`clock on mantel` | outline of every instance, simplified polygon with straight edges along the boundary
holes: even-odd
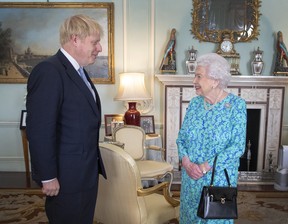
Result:
[[[234,48],[234,44],[232,39],[230,39],[228,35],[225,35],[220,42],[217,49],[216,53],[224,57],[230,63],[231,67],[230,71],[232,75],[240,75],[239,67],[240,57],[239,52],[238,54]]]

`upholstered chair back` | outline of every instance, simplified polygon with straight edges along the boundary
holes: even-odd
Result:
[[[127,125],[123,126],[120,126],[114,129],[112,135],[112,137],[113,141],[118,142],[124,143],[124,150],[128,152],[132,157],[133,159],[138,160],[142,160],[145,156],[145,141],[146,135],[143,129],[140,127],[132,125]]]

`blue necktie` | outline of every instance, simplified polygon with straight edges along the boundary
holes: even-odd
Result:
[[[93,96],[95,101],[96,101],[95,93],[86,77],[84,72],[83,67],[81,67],[78,69],[80,76],[85,83],[87,87],[88,87],[91,92]]]

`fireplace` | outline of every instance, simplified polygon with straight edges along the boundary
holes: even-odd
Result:
[[[258,159],[258,153],[261,153],[259,149],[259,141],[262,142],[264,136],[260,136],[260,125],[261,113],[261,109],[247,109],[247,118],[246,139],[246,150],[242,157],[240,159],[240,164],[239,171],[257,171]]]
[[[270,76],[232,76],[232,81],[226,90],[245,99],[247,106],[248,121],[247,130],[247,146],[245,154],[241,159],[240,171],[246,172],[254,172],[271,171],[277,164],[278,150],[281,144],[282,124],[284,105],[284,99],[285,93],[288,83],[288,77]],[[185,112],[191,98],[195,96],[195,92],[192,83],[193,76],[189,75],[155,75],[164,85],[164,130],[164,146],[166,149],[166,160],[173,164],[176,178],[179,171],[179,161],[176,140],[182,122],[184,118]],[[248,145],[250,139],[251,146]],[[247,151],[250,146],[250,152]]]

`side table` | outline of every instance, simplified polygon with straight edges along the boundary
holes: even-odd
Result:
[[[30,169],[29,154],[29,150],[28,146],[29,144],[27,138],[26,130],[25,129],[21,129],[22,143],[23,147],[23,151],[25,166],[26,175],[27,185],[30,186]]]

